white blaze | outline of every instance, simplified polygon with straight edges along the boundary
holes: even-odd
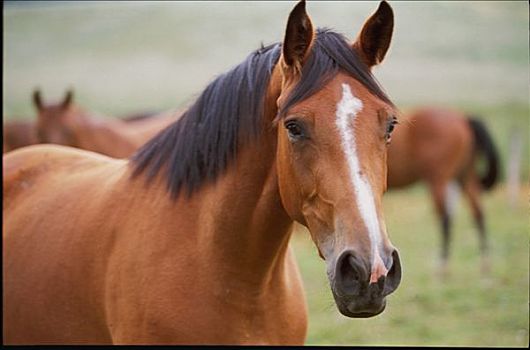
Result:
[[[358,113],[362,110],[363,106],[362,101],[353,96],[349,85],[342,84],[343,93],[341,101],[337,104],[336,120],[336,124],[340,133],[342,142],[342,148],[348,164],[350,172],[350,179],[356,198],[357,205],[361,216],[366,226],[372,246],[372,268],[376,260],[380,260],[378,251],[381,240],[380,233],[380,227],[372,190],[369,181],[361,174],[361,170],[357,153],[357,148],[354,129],[352,126]]]

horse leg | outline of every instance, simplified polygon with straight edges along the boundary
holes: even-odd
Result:
[[[447,204],[447,182],[431,183],[430,189],[434,202],[436,212],[441,221],[442,241],[442,245],[440,267],[440,273],[442,277],[446,277],[448,273],[448,261],[450,245],[450,230],[451,220]]]
[[[489,250],[485,226],[485,222],[482,208],[480,202],[480,185],[477,178],[471,175],[464,183],[463,188],[466,195],[469,201],[475,223],[478,230],[479,238],[479,243],[481,258],[481,271],[483,275],[487,275],[490,271]]]

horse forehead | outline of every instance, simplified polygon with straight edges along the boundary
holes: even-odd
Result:
[[[342,73],[339,73],[333,81],[334,85],[334,89],[338,92],[339,96],[339,101],[343,101],[345,92],[346,92],[345,87],[347,87],[348,92],[356,99],[362,102],[363,105],[368,106],[372,106],[382,108],[385,103],[381,101],[366,87],[360,82],[352,77]]]
[[[300,106],[302,110],[310,111],[315,120],[315,127],[324,128],[330,127],[335,130],[335,122],[338,116],[340,108],[353,108],[348,114],[352,116],[355,115],[355,118],[349,118],[358,120],[361,115],[368,111],[388,109],[387,105],[376,98],[360,83],[356,80],[347,76],[340,78],[336,78],[331,81],[304,104]],[[356,101],[354,104],[348,102]]]
[[[74,114],[69,110],[65,110],[60,106],[49,106],[51,107],[46,107],[41,113],[42,118],[43,118],[56,121],[61,121],[71,119]]]
[[[58,113],[59,115],[60,110],[59,106],[53,105],[49,105],[51,106],[46,106],[42,109],[41,114],[48,117],[57,115]]]
[[[315,94],[314,105],[324,108],[326,106],[331,108],[329,109],[335,112],[339,104],[344,98],[344,87],[346,86],[353,97],[361,102],[368,107],[375,108],[386,108],[386,104],[373,95],[364,85],[352,77],[342,73],[339,73],[332,79],[319,91]]]

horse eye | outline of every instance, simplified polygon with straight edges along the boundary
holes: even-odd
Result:
[[[387,128],[387,134],[390,134],[394,129],[394,124],[390,123]]]
[[[294,141],[305,137],[303,129],[299,122],[298,122],[294,120],[290,120],[292,121],[288,121],[285,123],[285,127],[288,131],[288,135],[290,139]]]
[[[389,144],[391,140],[391,134],[395,128],[395,125],[398,124],[397,118],[395,117],[394,117],[388,122],[387,126],[386,135],[385,134],[386,143]]]

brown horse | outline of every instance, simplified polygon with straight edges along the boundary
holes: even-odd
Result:
[[[479,119],[467,116],[460,112],[446,109],[429,107],[419,109],[410,114],[393,134],[388,154],[388,188],[404,187],[419,181],[426,182],[434,200],[436,212],[440,219],[442,231],[441,272],[446,275],[449,252],[452,197],[453,184],[459,185],[468,199],[479,234],[482,260],[482,271],[487,273],[489,265],[487,255],[488,249],[484,217],[479,198],[481,191],[491,189],[496,182],[498,173],[498,155],[493,141],[486,128]],[[476,164],[480,154],[485,156],[487,163],[486,173],[482,176],[477,173]]]
[[[4,122],[3,127],[3,153],[22,147],[39,143],[45,143],[50,139],[49,134],[55,135],[57,143],[71,146],[82,145],[82,143],[76,141],[69,144],[67,138],[69,131],[63,125],[59,125],[59,121],[66,119],[71,120],[73,115],[71,113],[68,118],[60,118],[65,114],[72,97],[72,92],[68,92],[62,102],[57,104],[44,105],[41,100],[40,93],[37,89],[33,95],[33,99],[34,103],[37,108],[38,116],[42,122],[40,132],[41,139],[39,139],[37,129],[36,122],[32,120],[16,120]],[[162,119],[149,119],[160,114],[151,112],[140,112],[119,117],[121,121],[129,123],[137,128],[144,126],[148,128],[151,122],[154,124],[161,123],[160,129],[167,125],[162,123]],[[84,116],[88,115],[78,106],[71,108],[82,112]],[[157,130],[146,132],[146,137],[150,136]],[[74,114],[76,118],[80,117]]]
[[[368,20],[353,45],[342,36],[325,28],[314,31],[303,0],[296,5],[288,18],[284,41],[256,50],[237,66],[213,80],[181,118],[143,146],[130,160],[111,158],[91,152],[55,145],[36,145],[4,155],[4,338],[7,343],[222,344],[303,344],[306,335],[307,311],[300,275],[289,243],[294,220],[307,226],[321,257],[325,260],[331,289],[339,311],[349,317],[371,317],[385,310],[387,296],[398,287],[401,277],[400,257],[387,236],[382,210],[382,198],[386,185],[386,142],[390,125],[394,123],[395,108],[369,70],[384,59],[393,31],[393,12],[385,1]]]
[[[167,112],[155,115],[151,113],[145,113],[129,115],[124,118],[112,118],[100,116],[88,112],[79,106],[73,103],[73,90],[68,91],[63,101],[59,103],[45,105],[42,100],[40,90],[35,90],[33,94],[33,101],[38,113],[36,126],[37,140],[41,143],[52,143],[84,149],[119,158],[128,157],[158,132],[177,119],[181,112]]]

